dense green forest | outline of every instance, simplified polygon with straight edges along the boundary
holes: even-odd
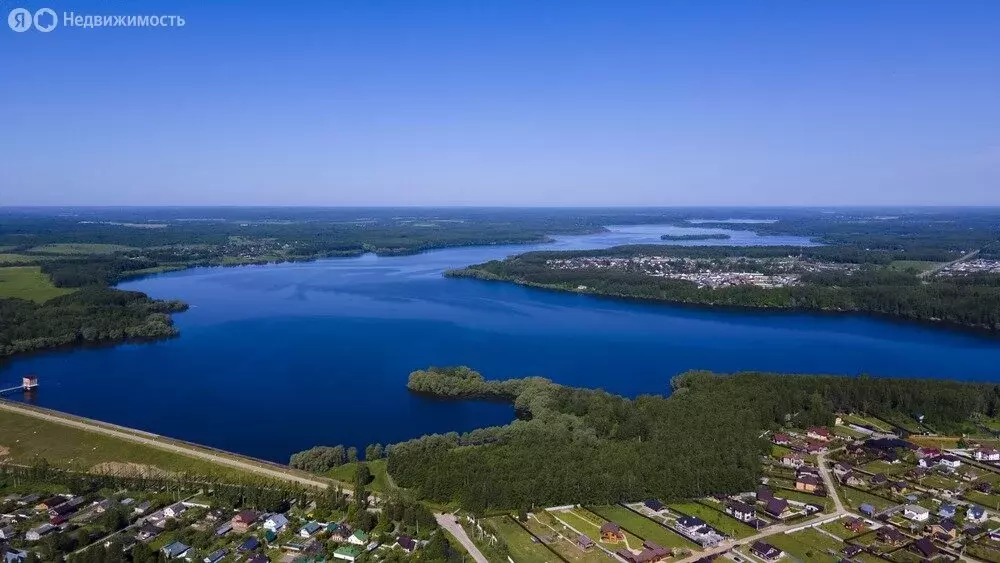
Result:
[[[146,340],[173,336],[177,334],[169,314],[185,310],[187,305],[176,301],[160,301],[151,299],[142,293],[96,286],[84,288],[69,294],[57,297],[40,304],[20,299],[0,299],[0,358],[41,349],[83,343],[115,342],[125,340]]]
[[[570,503],[612,503],[653,497],[667,500],[752,490],[758,482],[761,455],[770,450],[761,432],[789,423],[799,427],[832,424],[835,412],[860,411],[876,414],[921,412],[940,429],[959,426],[975,412],[994,416],[1000,409],[1000,386],[989,384],[970,384],[951,381],[741,373],[729,376],[693,371],[674,378],[671,397],[647,395],[629,399],[601,391],[565,387],[540,378],[502,382],[486,380],[467,368],[441,368],[413,373],[408,387],[449,397],[497,397],[512,389],[519,391],[512,400],[521,416],[509,425],[476,430],[465,434],[430,435],[388,447],[388,469],[398,485],[415,489],[423,498],[439,502],[454,501],[471,510],[512,509]]]
[[[881,268],[899,257],[895,251],[866,252],[853,247],[835,246],[798,248],[788,247],[692,247],[624,246],[598,251],[535,252],[448,272],[449,276],[513,282],[549,288],[574,291],[582,285],[595,294],[700,305],[874,313],[910,320],[939,322],[1000,332],[1000,277],[986,274],[963,277],[918,277],[915,272]],[[803,275],[799,285],[765,288],[750,285],[715,288],[700,288],[693,282],[647,275],[643,273],[593,268],[553,269],[546,264],[547,260],[588,256],[597,257],[667,256],[699,258],[721,258],[743,256],[754,258],[782,257],[791,255],[832,262],[856,263],[866,266],[855,272],[822,272]]]

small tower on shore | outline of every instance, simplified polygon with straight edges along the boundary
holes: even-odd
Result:
[[[22,386],[25,391],[33,390],[38,387],[38,377],[35,375],[28,375],[23,377],[22,382]]]

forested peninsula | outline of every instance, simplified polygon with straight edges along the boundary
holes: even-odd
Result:
[[[993,273],[950,277],[924,276],[913,270],[890,267],[907,256],[902,252],[872,251],[844,246],[804,248],[775,246],[742,248],[721,246],[682,247],[646,245],[633,245],[593,251],[531,252],[446,272],[446,276],[510,282],[549,289],[684,304],[764,309],[805,310],[878,314],[905,320],[931,322],[995,332],[1000,331],[1000,276]],[[720,271],[737,267],[751,272],[778,273],[772,263],[790,256],[821,265],[838,265],[842,267],[819,267],[801,274],[793,284],[765,287],[749,284],[709,288],[691,281],[625,269],[603,268],[585,263],[575,267],[573,259],[631,258],[636,261],[652,258],[669,258],[712,261]]]
[[[879,415],[920,412],[940,431],[958,431],[976,413],[994,416],[1000,409],[1000,385],[923,379],[783,375],[751,372],[726,375],[695,371],[680,375],[671,380],[672,395],[645,395],[630,399],[598,390],[571,388],[540,378],[491,381],[469,368],[435,368],[414,372],[409,378],[408,389],[450,398],[506,397],[517,409],[518,419],[505,426],[480,429],[464,434],[432,435],[388,446],[388,471],[398,485],[415,490],[421,498],[438,502],[454,501],[471,510],[516,509],[572,503],[602,504],[653,498],[668,500],[751,490],[759,483],[761,457],[770,447],[762,432],[784,426],[792,416],[797,427],[832,424],[836,412],[863,412]]]

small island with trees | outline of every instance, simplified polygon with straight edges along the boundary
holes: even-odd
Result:
[[[708,233],[704,234],[664,234],[659,238],[664,241],[693,241],[716,240],[727,240],[732,238],[731,235],[724,233]]]

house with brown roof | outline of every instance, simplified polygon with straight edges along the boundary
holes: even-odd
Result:
[[[876,538],[880,541],[894,546],[901,545],[907,541],[907,536],[891,525],[884,525],[877,530],[876,534]]]
[[[860,518],[849,517],[844,519],[844,527],[854,533],[859,534],[863,532],[865,528],[864,523]]]
[[[791,442],[789,435],[784,433],[777,433],[773,435],[773,442],[778,445],[789,445]]]
[[[766,503],[764,509],[766,513],[775,518],[781,519],[787,516],[789,511],[789,508],[787,500],[775,497],[774,497]]]
[[[910,548],[913,551],[925,559],[933,559],[938,555],[939,551],[930,538],[926,537],[914,541]]]
[[[587,536],[581,533],[576,540],[577,546],[584,551],[589,551],[593,549],[595,545],[593,541]]]
[[[953,520],[946,518],[935,523],[930,526],[930,531],[934,536],[946,541],[951,541],[957,538],[958,532],[957,526]]]
[[[619,525],[613,522],[605,522],[600,528],[600,532],[603,543],[616,543],[624,540],[625,538],[624,534]]]
[[[825,442],[831,440],[831,434],[828,428],[824,427],[813,427],[808,429],[807,433],[807,437],[817,440],[820,440]]]
[[[807,473],[803,473],[796,478],[795,487],[797,491],[812,493],[816,491],[821,485],[820,480],[811,474]]]
[[[231,519],[232,529],[238,533],[245,533],[256,523],[259,517],[258,513],[252,510],[242,510]]]

